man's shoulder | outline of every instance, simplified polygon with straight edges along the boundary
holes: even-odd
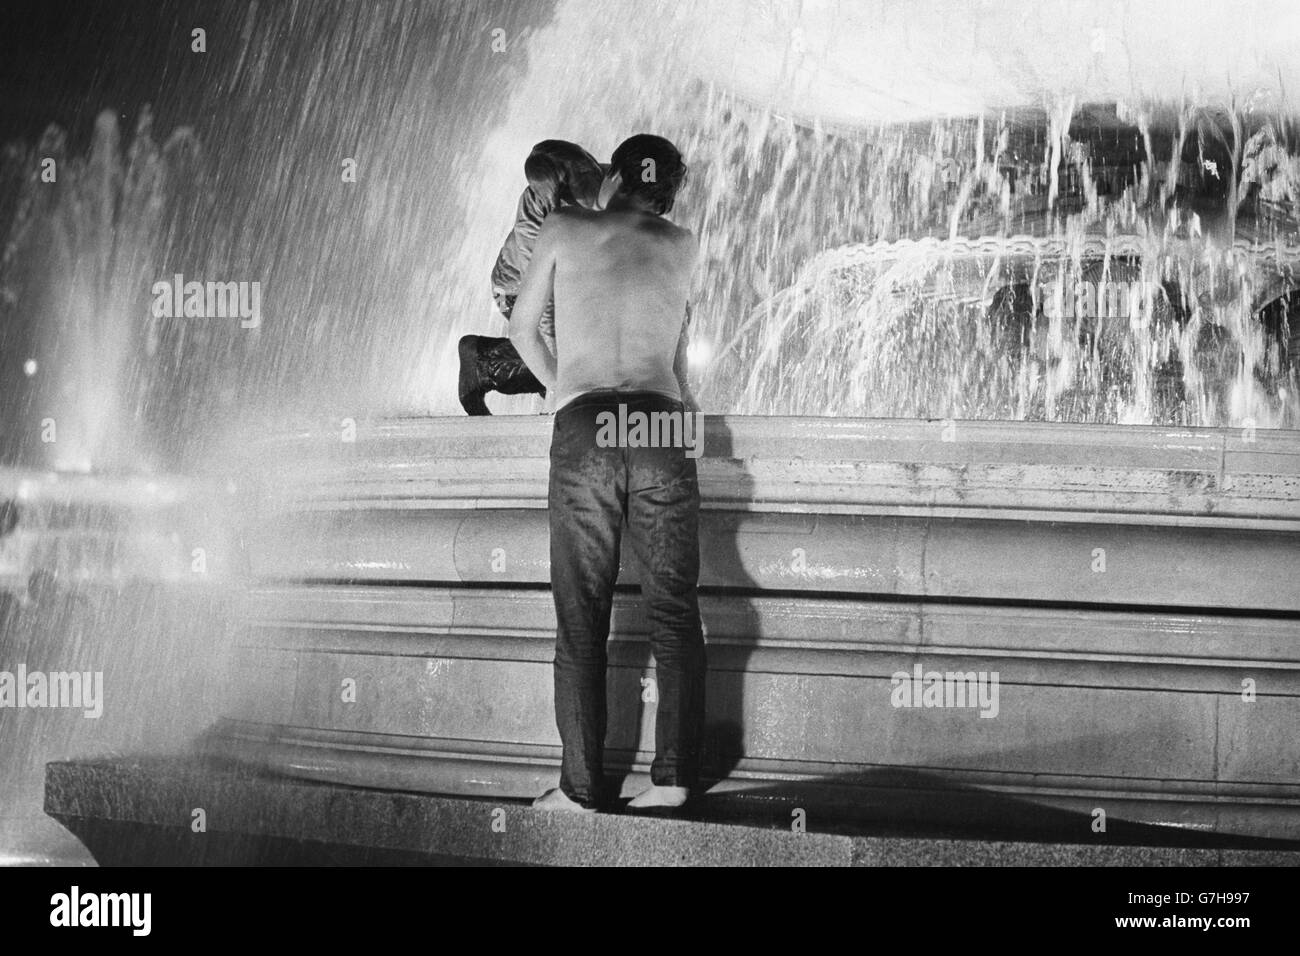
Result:
[[[559,250],[571,244],[575,238],[575,234],[580,228],[580,212],[586,212],[579,207],[567,206],[556,209],[549,214],[541,225],[537,243],[539,249]]]
[[[694,232],[689,229],[674,223],[668,222],[676,239],[683,244],[693,247],[698,246],[698,240]]]
[[[566,205],[558,208],[548,217],[548,221],[553,220],[560,225],[569,225],[580,222],[591,221],[597,214],[593,211],[579,205]]]
[[[697,241],[693,231],[681,226],[662,216],[647,216],[641,220],[641,226],[650,228],[658,235],[677,244],[684,245],[694,245]]]
[[[697,243],[694,233],[687,229],[661,216],[644,215],[627,224],[631,229],[644,232],[649,232],[661,240],[683,248],[694,248]]]
[[[569,205],[555,209],[545,220],[543,227],[554,239],[570,235],[585,228],[589,228],[594,215],[591,211],[579,206]]]
[[[692,231],[684,227],[663,219],[666,237],[670,238],[675,247],[685,258],[692,259],[698,253],[699,247],[698,239]]]
[[[612,214],[599,210],[592,210],[579,206],[567,206],[556,210],[547,218],[546,222],[556,238],[615,233],[644,233],[648,231],[657,237],[693,251],[698,245],[695,235],[689,230],[659,216],[629,216],[625,214]]]

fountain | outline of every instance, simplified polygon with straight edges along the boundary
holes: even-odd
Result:
[[[84,203],[34,211],[39,185],[30,181],[18,224],[69,217],[90,250],[44,283],[63,292],[48,327],[62,330],[36,360],[73,387],[50,390],[83,406],[76,435],[117,437],[41,469],[148,467],[195,481],[195,508],[236,534],[214,550],[231,570],[218,584],[239,624],[206,616],[230,690],[202,741],[205,753],[238,766],[332,784],[510,800],[537,794],[559,771],[550,705],[550,611],[544,506],[549,422],[527,398],[500,402],[491,421],[455,417],[454,342],[465,332],[498,332],[485,277],[520,187],[521,157],[543,137],[573,138],[602,156],[627,132],[651,128],[679,142],[692,169],[679,214],[702,237],[694,373],[705,405],[703,609],[710,647],[709,769],[716,797],[819,809],[828,818],[1003,828],[1017,817],[1086,842],[1093,814],[1236,837],[1300,838],[1300,765],[1286,729],[1294,719],[1296,529],[1300,464],[1296,267],[1300,264],[1300,163],[1290,89],[1300,68],[1281,40],[1294,15],[1284,4],[1212,5],[1193,23],[1165,3],[1118,3],[1085,16],[1065,4],[1034,5],[1031,44],[1020,4],[956,14],[946,4],[722,4],[700,14],[673,4],[561,0],[544,23],[506,7],[252,8],[229,27],[231,56],[201,68],[233,105],[157,147],[147,116],[124,148],[112,116],[100,120],[88,163],[122,228],[106,233]],[[654,674],[633,593],[616,604],[611,664],[611,765],[633,789],[647,772]],[[150,284],[171,275],[262,284],[263,324],[148,317]],[[999,675],[998,711],[896,706],[896,691],[913,671]],[[62,802],[77,772],[52,767],[53,813],[75,830],[86,821]],[[68,335],[89,301],[122,336]],[[16,226],[6,276],[39,246]],[[33,398],[7,418],[32,425]],[[151,648],[172,621],[146,623]]]

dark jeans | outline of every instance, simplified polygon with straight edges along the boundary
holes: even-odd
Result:
[[[563,746],[561,789],[571,799],[592,808],[602,801],[603,749],[606,732],[606,647],[624,523],[642,571],[642,587],[655,663],[658,698],[652,778],[654,784],[691,787],[697,783],[704,714],[705,652],[697,600],[699,496],[695,461],[680,448],[599,447],[597,415],[626,404],[629,412],[682,411],[682,404],[649,392],[590,392],[567,405],[556,414],[551,452],[549,496],[551,578],[558,625],[554,670],[556,718]]]

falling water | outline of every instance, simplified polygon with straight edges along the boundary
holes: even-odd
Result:
[[[454,341],[464,332],[502,333],[486,279],[516,206],[527,149],[541,138],[571,138],[602,157],[631,132],[656,131],[679,143],[691,171],[674,216],[700,235],[693,376],[710,412],[1291,426],[1300,421],[1293,322],[1300,144],[1284,84],[1300,67],[1276,52],[1292,21],[1278,4],[1259,4],[1252,20],[1212,3],[1194,25],[1167,3],[1098,5],[1071,29],[1045,13],[975,4],[959,17],[946,5],[765,2],[688,5],[662,0],[564,0],[551,4],[289,2],[207,7],[163,2],[158,13],[187,38],[191,25],[208,28],[212,51],[197,60],[184,44],[152,52],[201,78],[203,94],[182,102],[166,89],[129,129],[105,111],[82,152],[59,130],[4,150],[0,306],[8,377],[0,411],[2,461],[19,467],[2,490],[23,516],[0,557],[16,569],[0,650],[69,667],[106,660],[112,696],[149,702],[117,720],[115,736],[40,728],[14,759],[30,771],[15,793],[32,800],[31,769],[55,753],[173,743],[207,719],[206,696],[221,668],[239,562],[224,530],[239,525],[253,477],[239,467],[256,437],[302,420],[339,422],[387,414],[456,414]],[[261,322],[155,315],[154,284],[173,278],[260,284]],[[1167,29],[1177,68],[1119,69],[1112,26],[1128,22],[1145,36]],[[61,536],[150,542],[125,583],[121,556],[77,562],[34,544]],[[70,471],[128,483],[101,508],[56,508]],[[1077,307],[1082,287],[1134,290],[1121,315]],[[51,565],[58,599],[29,605],[24,578]],[[182,515],[157,505],[158,488],[184,487]],[[59,170],[55,184],[41,178],[46,158]],[[497,410],[538,411],[519,398]],[[154,474],[154,492],[129,483]]]
[[[1084,75],[1076,92],[974,118],[893,122],[883,105],[852,123],[784,112],[774,89],[829,86],[813,68],[835,16],[863,19],[860,9],[834,4],[713,5],[707,15],[672,3],[564,0],[552,12],[478,4],[254,5],[224,26],[229,53],[204,68],[210,101],[191,107],[192,127],[156,133],[147,113],[134,131],[101,116],[88,157],[65,157],[60,135],[6,156],[5,181],[20,188],[1,275],[7,314],[47,331],[30,405],[15,413],[29,458],[45,417],[62,426],[53,463],[70,468],[143,461],[189,470],[271,418],[456,412],[454,342],[463,332],[502,332],[486,281],[522,184],[522,158],[539,138],[568,137],[605,156],[628,132],[654,128],[680,143],[692,170],[676,214],[703,240],[695,303],[698,383],[713,410],[745,413],[1036,418],[1102,422],[1294,423],[1296,391],[1267,349],[1285,343],[1257,332],[1261,294],[1289,288],[1293,244],[1299,156],[1285,97],[1242,96],[1234,111],[1206,93],[1204,102],[1133,100],[1102,116],[1083,97],[1109,85]],[[1126,326],[1052,314],[1044,278],[1080,281],[1088,269],[1119,269],[1161,286]],[[255,329],[225,319],[151,318],[151,284],[181,274],[188,280],[260,283],[264,321]],[[1217,217],[1235,219],[1249,190],[1252,215],[1236,246],[1208,212],[1169,200],[1202,176],[1208,148],[1234,184]],[[1007,354],[1005,321],[992,306],[1036,276],[1017,354]],[[1207,382],[1196,350],[1212,340],[1233,382]],[[1039,247],[971,248],[970,240],[1035,236]],[[40,182],[38,161],[53,155],[64,170],[57,189]],[[739,68],[763,57],[771,90]],[[876,19],[889,25],[897,6],[883,3]]]

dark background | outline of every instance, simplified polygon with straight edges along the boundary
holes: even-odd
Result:
[[[227,32],[213,28],[220,22],[238,21],[243,4],[164,0],[7,0],[0,8],[0,141],[21,138],[32,142],[53,122],[68,132],[73,150],[83,146],[92,131],[94,117],[102,108],[115,108],[127,129],[132,128],[141,106],[152,103],[157,120],[164,131],[197,117],[175,115],[176,105],[209,98],[206,81],[214,60],[238,53],[222,46]],[[202,26],[208,30],[208,57],[160,56],[160,50],[188,50],[191,29]]]

